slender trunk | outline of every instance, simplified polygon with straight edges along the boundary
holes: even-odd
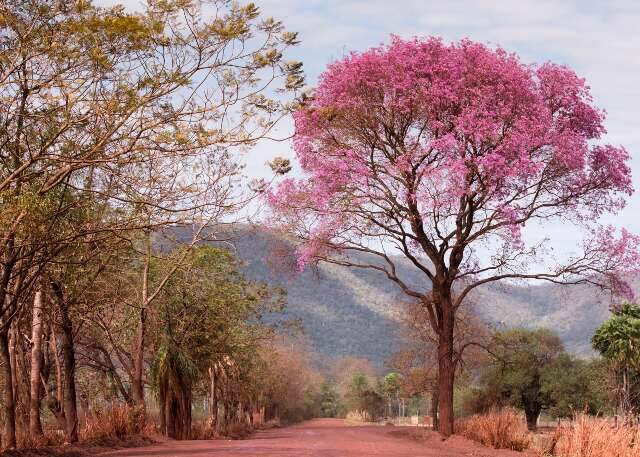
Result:
[[[75,378],[75,355],[72,323],[67,308],[62,301],[60,307],[61,331],[61,348],[65,381],[63,391],[63,399],[65,418],[65,441],[69,443],[73,443],[78,441],[78,425],[77,400]]]
[[[17,400],[18,396],[18,388],[19,388],[17,372],[17,355],[16,350],[17,346],[16,335],[16,328],[12,325],[10,328],[8,335],[9,339],[9,356],[11,372],[11,379],[13,390],[13,400],[15,407],[15,417],[17,422],[19,416],[18,411],[18,404]]]
[[[452,435],[454,431],[453,394],[454,389],[455,367],[453,347],[454,331],[454,318],[453,311],[449,303],[443,303],[438,348],[438,395],[439,411],[440,415],[439,420],[439,432],[445,437]]]
[[[431,393],[431,412],[433,424],[433,430],[439,430],[438,407],[438,389],[434,387]]]
[[[209,368],[210,380],[210,393],[210,402],[209,406],[210,412],[210,417],[211,427],[215,429],[217,425],[218,419],[218,401],[216,387],[215,370],[214,366]]]
[[[622,371],[622,386],[621,403],[620,407],[621,415],[626,418],[631,408],[630,399],[631,395],[630,394],[630,389],[628,379],[628,371],[626,367]]]
[[[42,320],[42,290],[38,289],[35,294],[32,315],[32,337],[31,360],[30,385],[29,431],[32,436],[38,436],[43,434],[40,416],[41,394],[42,390],[41,377],[43,360],[42,345],[42,335],[43,331]]]
[[[144,375],[144,358],[145,344],[146,322],[146,309],[149,299],[149,270],[151,259],[151,234],[147,232],[145,241],[146,245],[145,260],[142,276],[141,307],[140,307],[134,354],[134,361],[132,387],[133,399],[137,406],[141,407],[144,411],[145,407],[144,388],[143,373]]]
[[[53,387],[50,388],[46,395],[47,399],[47,404],[49,409],[55,417],[59,427],[64,430],[65,426],[65,421],[63,407],[63,386],[62,371],[59,357],[59,353],[57,343],[57,336],[54,330],[51,329],[50,339],[51,353],[52,351],[55,370],[55,393]],[[47,380],[48,376],[44,379]]]
[[[132,389],[133,399],[136,405],[144,409],[145,408],[144,387],[143,375],[144,369],[144,359],[146,316],[144,308],[140,310],[136,339],[136,342],[134,356],[134,366],[132,384]]]
[[[0,331],[0,380],[4,381],[2,386],[3,402],[4,423],[2,441],[4,449],[14,449],[16,446],[16,429],[15,410],[14,391],[9,343],[8,327]]]

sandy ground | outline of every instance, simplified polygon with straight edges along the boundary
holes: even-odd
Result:
[[[115,451],[102,454],[102,456],[125,457],[294,457],[369,457],[373,456],[398,457],[460,457],[464,456],[485,457],[524,457],[521,453],[510,451],[488,449],[463,438],[455,436],[443,442],[436,433],[430,432],[418,435],[415,430],[407,427],[361,426],[349,426],[344,421],[336,419],[319,419],[291,427],[258,432],[249,439],[236,441],[170,441],[148,447]]]

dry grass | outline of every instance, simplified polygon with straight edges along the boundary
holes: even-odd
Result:
[[[553,440],[552,455],[560,457],[640,457],[640,427],[614,427],[605,419],[599,419],[580,414],[571,425],[561,425],[556,432]]]
[[[369,415],[366,411],[359,411],[349,411],[346,415],[345,419],[347,423],[362,423],[371,422],[371,419]]]
[[[125,404],[114,404],[103,410],[99,410],[90,415],[85,417],[80,429],[80,441],[94,441],[107,438],[121,438],[127,436],[140,434],[148,426],[145,422],[143,413],[141,409],[136,407],[132,407]]]
[[[202,440],[215,439],[219,437],[219,435],[216,430],[209,422],[205,421],[193,421],[191,428],[191,434],[190,439],[197,440]]]
[[[17,440],[18,448],[23,448],[34,449],[55,446],[61,446],[64,442],[64,435],[62,431],[57,430],[45,429],[42,436],[32,435],[28,433],[19,433]]]
[[[498,449],[509,449],[517,451],[522,451],[529,448],[531,444],[531,438],[526,426],[526,422],[520,413],[512,409],[504,409],[500,410],[493,410],[486,414],[482,415],[475,415],[458,422],[457,427],[457,433],[467,438],[480,443],[486,446]]]

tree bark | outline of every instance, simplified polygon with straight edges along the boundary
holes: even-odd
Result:
[[[68,310],[64,302],[60,302],[61,338],[61,350],[63,362],[64,378],[63,399],[65,419],[65,441],[69,443],[73,443],[78,441],[78,427],[77,400],[75,378],[75,354],[72,322],[68,313]]]
[[[63,383],[62,370],[59,358],[59,354],[55,329],[51,328],[50,343],[55,369],[55,390],[52,386],[46,394],[47,398],[47,404],[49,409],[55,417],[59,427],[64,430],[65,428],[65,422],[63,406]],[[44,379],[47,380],[48,376]]]
[[[453,347],[454,335],[454,313],[449,304],[445,303],[441,308],[441,321],[438,348],[438,392],[439,414],[439,433],[445,437],[452,435],[454,431],[453,394],[454,388],[455,366]]]
[[[133,399],[136,405],[140,407],[145,411],[144,384],[143,378],[144,372],[144,359],[145,343],[146,321],[146,308],[149,303],[149,271],[151,259],[151,233],[147,231],[145,242],[145,258],[142,276],[141,305],[139,313],[139,317],[134,352],[132,387]]]
[[[39,436],[43,434],[42,426],[40,416],[40,411],[42,388],[41,377],[43,361],[42,342],[43,325],[42,324],[42,291],[39,287],[35,294],[32,313],[32,336],[31,359],[30,386],[30,397],[29,428],[30,434],[34,436]]]
[[[180,383],[176,386],[170,386],[166,384],[160,393],[162,414],[161,421],[161,430],[165,436],[178,440],[186,440],[190,438],[191,434],[191,424],[192,420],[191,411],[191,389],[187,384]]]
[[[438,389],[434,387],[431,393],[431,411],[433,427],[433,430],[439,430],[439,425],[438,410],[439,408],[438,403]]]
[[[136,341],[134,355],[134,366],[132,384],[132,389],[133,399],[136,405],[144,409],[145,408],[144,387],[143,379],[144,365],[144,359],[146,314],[143,307],[140,312],[136,337]]]
[[[218,401],[216,387],[215,368],[210,366],[209,371],[210,378],[209,397],[210,405],[209,403],[210,414],[210,418],[211,426],[214,430],[217,428],[218,418]]]
[[[14,391],[9,343],[8,326],[0,331],[0,369],[1,370],[0,378],[3,382],[2,386],[4,422],[2,441],[4,449],[14,449],[16,446],[16,427]]]
[[[525,405],[525,413],[527,425],[529,431],[537,431],[537,422],[542,408],[535,406],[529,406]]]

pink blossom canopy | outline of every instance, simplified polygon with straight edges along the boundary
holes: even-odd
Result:
[[[390,44],[351,55],[330,65],[321,77],[313,98],[296,112],[294,148],[305,176],[303,180],[287,179],[267,196],[278,223],[293,227],[305,242],[299,253],[301,265],[319,255],[325,248],[370,247],[373,240],[392,242],[404,253],[414,255],[416,249],[431,259],[452,256],[456,242],[466,248],[479,241],[495,240],[514,249],[524,249],[519,234],[526,220],[560,218],[579,224],[594,223],[602,214],[619,211],[633,191],[627,151],[621,147],[596,143],[604,133],[604,112],[593,106],[588,85],[569,68],[551,63],[526,66],[516,55],[467,40],[448,45],[438,38],[405,40],[393,36]],[[628,233],[624,234],[630,245],[638,241]]]

